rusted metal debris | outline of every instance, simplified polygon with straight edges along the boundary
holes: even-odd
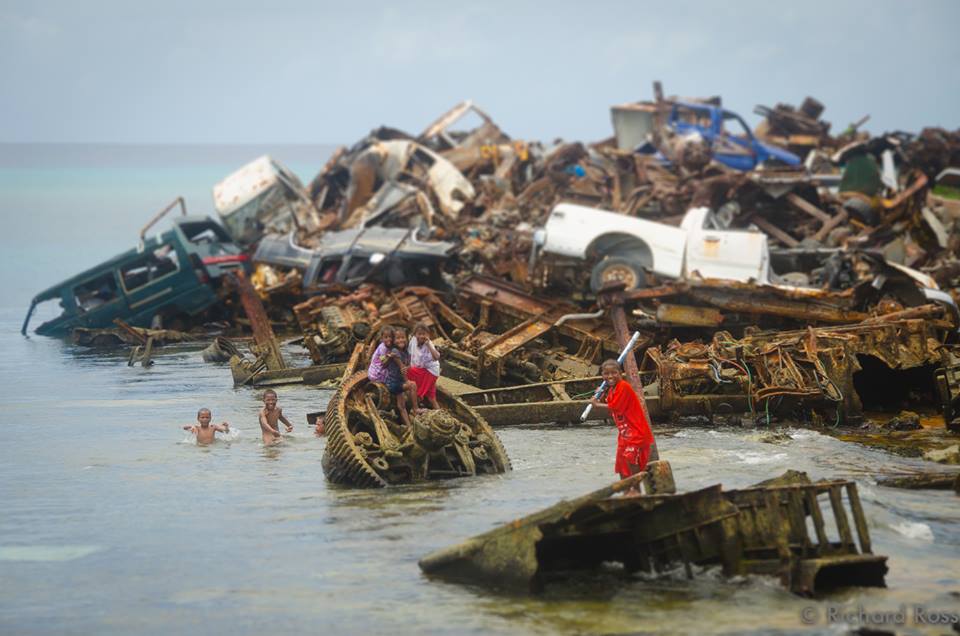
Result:
[[[423,321],[434,332],[438,346],[443,350],[444,375],[476,387],[489,387],[590,376],[594,374],[603,355],[617,354],[617,346],[610,327],[602,320],[603,311],[585,315],[573,304],[537,297],[510,283],[489,277],[473,276],[464,281],[457,289],[454,308],[440,292],[422,287],[408,287],[390,291],[369,284],[355,291],[314,297],[294,307],[304,333],[304,344],[315,363],[343,361],[356,343],[363,343],[370,347],[383,325],[395,324],[410,326]]]
[[[643,288],[627,294],[630,328],[645,327],[645,347],[675,338],[709,337],[718,326],[740,337],[749,326],[780,329],[856,322],[922,305],[936,283],[901,268],[928,266],[946,291],[960,289],[960,266],[952,266],[950,246],[959,218],[928,200],[932,179],[960,154],[954,133],[928,131],[914,139],[898,134],[872,138],[857,131],[859,123],[831,137],[823,105],[810,97],[797,108],[785,104],[759,109],[767,118],[755,137],[808,151],[804,166],[761,165],[749,171],[736,170],[716,159],[717,146],[695,161],[680,128],[696,124],[676,115],[676,109],[718,108],[721,100],[666,97],[657,87],[657,99],[613,108],[616,139],[593,144],[559,143],[552,147],[513,140],[484,112],[468,101],[457,105],[416,136],[388,128],[379,128],[352,147],[338,150],[307,189],[321,222],[298,228],[293,240],[308,248],[334,230],[373,225],[422,229],[421,238],[453,241],[461,247],[444,269],[450,287],[436,290],[434,299],[421,294],[416,302],[450,309],[467,323],[438,317],[433,323],[450,345],[451,374],[480,387],[554,379],[533,373],[540,360],[526,355],[557,312],[594,313],[596,297],[588,285],[592,268],[620,253],[598,249],[564,264],[538,258],[535,232],[558,202],[571,202],[676,226],[691,208],[705,206],[713,231],[760,230],[770,239],[770,281],[733,282],[692,275],[673,281],[645,270]],[[340,360],[379,323],[403,321],[404,306],[385,319],[378,314],[392,299],[386,290],[362,285],[358,291],[329,289],[297,306],[298,321],[315,364]],[[282,302],[299,292],[295,270],[271,266],[258,289]],[[497,312],[514,320],[492,326],[485,321],[483,292],[498,295]],[[459,122],[470,112],[479,125],[458,131]],[[555,341],[571,337],[590,347],[588,335],[549,335]],[[596,359],[568,343],[567,351],[594,364]],[[666,160],[646,153],[645,142],[659,148]],[[513,284],[517,292],[489,288]],[[582,367],[568,375],[593,373]],[[717,144],[729,141],[720,130]],[[937,302],[952,302],[944,293]]]
[[[340,377],[343,373],[345,364],[316,365],[305,367],[290,367],[286,364],[280,348],[280,343],[274,333],[265,309],[253,287],[243,274],[240,272],[233,275],[233,283],[253,331],[253,341],[250,345],[250,350],[255,356],[253,360],[238,354],[232,354],[229,360],[235,386],[246,385],[261,387],[297,383],[318,384]],[[218,352],[210,352],[210,356],[216,356]]]
[[[183,343],[198,341],[201,337],[185,332],[172,330],[139,328],[128,325],[119,319],[115,319],[116,328],[93,329],[87,328],[74,328],[70,335],[72,340],[76,345],[98,348],[108,348],[129,345],[145,345],[149,337],[153,339],[155,345]]]
[[[693,566],[720,566],[726,576],[750,573],[777,576],[783,586],[797,594],[811,595],[844,586],[884,586],[887,557],[875,555],[855,482],[830,480],[812,483],[804,473],[789,471],[779,478],[744,489],[724,491],[720,485],[677,495],[668,462],[651,462],[647,471],[579,498],[566,501],[424,557],[419,565],[426,574],[472,583],[536,590],[555,580],[569,578],[607,562],[619,562],[628,573],[639,571],[660,573],[684,567],[689,578],[694,576]],[[629,488],[643,485],[641,496],[612,496]]]
[[[438,479],[502,473],[511,469],[509,458],[497,435],[475,411],[441,387],[436,392],[441,409],[424,411],[412,417],[410,427],[403,426],[390,412],[391,397],[382,386],[369,382],[364,371],[345,380],[332,398],[324,416],[324,425],[327,441],[322,463],[327,478],[335,483],[370,488]]]
[[[658,389],[658,413],[723,415],[753,413],[761,417],[795,416],[798,422],[810,421],[815,424],[834,424],[858,420],[866,402],[875,407],[915,389],[920,390],[925,386],[931,401],[938,398],[932,381],[934,369],[952,368],[957,350],[943,344],[944,333],[930,320],[916,318],[796,331],[761,333],[735,340],[725,332],[717,332],[709,344],[674,342],[663,348],[650,348],[646,352],[641,370]],[[918,369],[929,369],[922,373],[910,373]]]
[[[945,353],[959,326],[960,251],[960,135],[931,128],[914,137],[900,133],[873,136],[861,131],[862,121],[842,130],[830,126],[817,99],[756,110],[766,118],[756,130],[731,131],[743,121],[718,98],[669,97],[657,82],[653,100],[612,107],[614,137],[595,143],[557,141],[551,144],[515,139],[472,102],[459,103],[415,135],[381,126],[352,146],[340,148],[305,188],[278,161],[262,157],[216,186],[216,204],[235,240],[263,258],[238,286],[247,319],[235,318],[235,326],[253,331],[253,360],[233,356],[234,382],[249,385],[336,381],[365,364],[383,325],[427,324],[441,353],[442,375],[500,426],[521,418],[523,400],[536,400],[531,419],[564,421],[583,404],[576,381],[595,376],[601,360],[617,355],[624,333],[640,330],[641,373],[626,369],[655,420],[688,414],[770,417],[794,415],[811,424],[856,422],[862,411],[856,377],[917,369],[928,375],[948,426],[960,429],[960,384],[955,353]],[[571,237],[590,234],[590,241],[566,252],[552,248],[553,220],[579,209],[582,224],[565,228]],[[312,367],[289,369],[272,328],[280,325],[308,351]],[[203,355],[216,359],[233,353],[226,339]],[[420,249],[427,244],[445,246],[428,261]],[[591,221],[601,215],[612,226],[602,232]],[[705,357],[683,357],[704,346]],[[858,357],[877,360],[859,369]]]
[[[934,473],[930,472],[910,475],[882,478],[877,480],[878,485],[897,488],[919,490],[951,490],[960,496],[960,472],[956,471]]]

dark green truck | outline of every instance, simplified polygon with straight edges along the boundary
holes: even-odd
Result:
[[[33,298],[21,330],[24,335],[37,306],[44,302],[57,300],[63,312],[59,316],[43,323],[34,331],[39,335],[66,336],[76,327],[94,328],[111,327],[117,317],[133,326],[146,327],[159,323],[165,327],[185,325],[219,301],[223,294],[222,277],[230,270],[249,267],[249,258],[230,238],[222,227],[208,217],[182,216],[173,220],[173,228],[157,236],[141,239],[140,245],[43,291]]]

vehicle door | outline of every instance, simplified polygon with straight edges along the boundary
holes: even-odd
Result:
[[[769,254],[766,235],[759,232],[722,230],[716,226],[711,212],[706,208],[695,208],[687,213],[682,226],[688,231],[686,258],[686,276],[691,277],[712,278],[744,282],[753,281],[767,284],[769,276]]]
[[[745,122],[736,114],[728,111],[723,111],[719,134],[713,141],[713,155],[716,160],[735,169],[745,171],[751,170],[765,158],[758,156],[759,146]]]
[[[669,124],[677,134],[681,136],[693,133],[698,133],[710,143],[714,136],[713,124],[711,116],[711,109],[706,107],[699,107],[689,104],[675,104],[671,110]]]
[[[111,267],[74,286],[69,290],[68,294],[72,295],[72,302],[76,312],[76,318],[72,326],[92,328],[110,327],[116,317],[125,318],[128,312],[128,307],[124,297],[121,292],[116,268]],[[69,307],[71,303],[67,301],[65,308]]]
[[[190,305],[196,304],[189,298],[189,292],[200,290],[211,296],[212,292],[207,286],[199,285],[191,267],[184,267],[175,241],[167,241],[146,248],[142,253],[122,264],[119,268],[119,278],[131,315],[131,323],[137,326],[148,326],[154,315],[176,299],[184,302],[186,306],[181,309],[189,313]]]

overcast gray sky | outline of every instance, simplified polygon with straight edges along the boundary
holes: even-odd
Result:
[[[418,132],[438,114],[468,96],[488,111],[508,133],[518,138],[595,140],[610,135],[609,105],[651,97],[651,81],[661,79],[668,95],[723,95],[725,105],[753,121],[755,104],[798,103],[809,93],[826,104],[825,118],[839,128],[869,112],[871,131],[916,130],[926,125],[960,128],[960,88],[955,67],[960,60],[960,2],[955,0],[861,1],[587,2],[339,2],[254,2],[0,1],[0,142],[268,142],[352,142],[380,123]]]

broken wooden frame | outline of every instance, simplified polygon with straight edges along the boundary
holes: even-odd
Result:
[[[855,484],[849,481],[810,482],[805,474],[790,472],[770,483],[725,493],[720,485],[676,495],[668,462],[651,462],[646,471],[579,498],[561,503],[424,557],[418,564],[425,573],[464,582],[537,591],[552,580],[577,576],[576,572],[593,570],[608,562],[620,562],[627,572],[667,572],[683,567],[690,579],[694,576],[693,566],[720,566],[726,576],[751,573],[777,576],[787,589],[806,596],[845,586],[883,586],[887,557],[873,555],[869,532]],[[644,495],[619,497],[612,495],[643,484]],[[821,507],[821,497],[829,504],[829,517]]]

